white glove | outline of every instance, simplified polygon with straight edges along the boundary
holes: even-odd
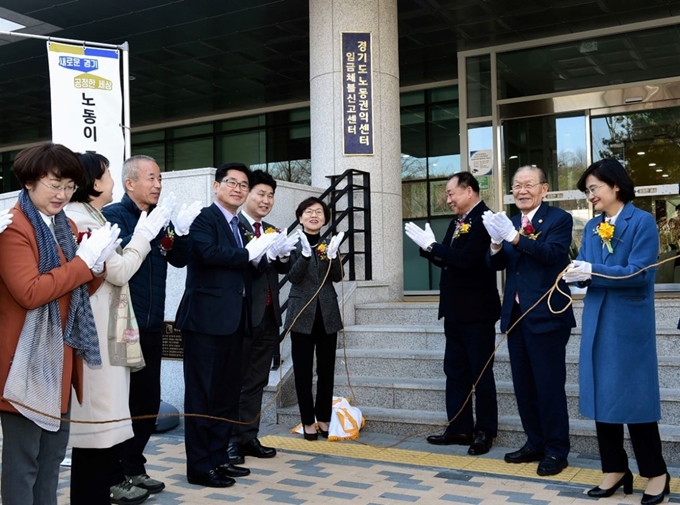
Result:
[[[295,233],[290,237],[286,237],[286,238],[278,252],[278,258],[288,257],[293,249],[295,249],[297,244],[300,240],[299,234]],[[281,234],[285,236],[284,232]]]
[[[327,253],[328,258],[332,260],[336,259],[339,248],[346,232],[342,231],[330,239],[329,245]]]
[[[200,201],[196,200],[190,205],[183,204],[174,223],[175,230],[178,236],[182,236],[188,234],[192,223],[200,213],[202,209],[202,205]]]
[[[104,226],[93,231],[90,236],[84,235],[76,253],[87,265],[91,270],[95,270],[95,267],[99,267],[99,272],[103,271],[103,266],[105,261],[113,250],[121,243],[117,240],[120,231],[116,224],[112,227],[108,221]]]
[[[273,233],[266,233],[258,237],[252,239],[245,246],[249,254],[249,260],[255,264],[258,264],[260,260],[277,238],[279,234]]]
[[[588,280],[592,278],[592,264],[588,262],[576,260],[571,263],[571,264],[567,272],[563,275],[563,279],[568,283],[582,282]]]
[[[303,257],[310,258],[312,254],[311,246],[306,236],[302,230],[298,230],[298,235],[302,250],[301,252]]]
[[[168,217],[168,222],[165,223],[165,226],[167,226],[171,217],[174,213],[177,205],[177,201],[175,196],[173,192],[171,192],[158,205],[164,208]]]
[[[147,241],[151,242],[159,233],[161,229],[165,226],[168,219],[165,208],[158,206],[150,213],[148,215],[147,212],[143,211],[134,230],[134,234],[139,234],[144,237]]]
[[[275,261],[279,253],[280,248],[282,247],[286,239],[286,234],[277,232],[276,234],[276,238],[273,243],[269,248],[266,253],[269,261]]]
[[[500,244],[504,241],[494,223],[494,213],[490,210],[488,210],[483,213],[482,218],[483,224],[485,227],[491,238],[491,242],[495,244]]]
[[[426,250],[432,244],[436,243],[436,239],[430,227],[429,223],[426,223],[424,231],[412,222],[405,223],[405,233],[419,248]]]
[[[12,223],[12,219],[13,215],[10,213],[10,209],[5,209],[7,210],[0,211],[0,233],[1,233],[6,229],[8,225]]]
[[[514,227],[513,223],[506,215],[505,211],[503,211],[493,215],[492,220],[493,225],[502,239],[508,242],[513,242],[518,235],[518,231]]]

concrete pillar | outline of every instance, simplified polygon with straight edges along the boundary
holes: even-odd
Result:
[[[390,300],[402,300],[403,294],[402,222],[398,45],[397,0],[310,0],[310,85],[312,185],[327,188],[329,181],[326,176],[340,174],[351,168],[371,173],[371,198],[373,262],[373,280],[390,283]],[[368,32],[372,33],[373,129],[374,154],[370,156],[343,156],[343,96],[341,60],[342,32]]]

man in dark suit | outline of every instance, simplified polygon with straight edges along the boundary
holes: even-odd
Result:
[[[444,434],[429,436],[427,442],[437,445],[469,445],[468,454],[477,455],[488,453],[496,436],[498,424],[496,390],[493,372],[493,356],[495,345],[495,324],[500,314],[500,301],[496,283],[496,274],[486,265],[486,254],[491,240],[482,222],[482,214],[489,209],[479,198],[479,183],[470,172],[462,172],[451,177],[446,186],[447,203],[457,216],[451,222],[442,243],[437,243],[427,227],[425,232],[412,223],[406,223],[406,234],[421,247],[420,254],[441,269],[439,318],[444,317],[446,344],[444,359],[444,371],[446,375],[446,405],[449,424]],[[476,404],[476,424],[473,418],[472,398],[466,400],[478,378],[475,394]]]
[[[508,335],[508,345],[514,388],[521,420],[528,439],[523,448],[505,455],[505,461],[511,463],[539,461],[537,473],[543,476],[559,474],[568,464],[567,457],[570,449],[568,416],[565,390],[566,372],[565,356],[567,343],[575,321],[571,307],[559,314],[550,311],[546,298],[525,316]],[[487,257],[492,268],[507,271],[500,329],[504,332],[552,287],[558,275],[569,263],[568,251],[572,240],[572,215],[556,207],[551,207],[542,201],[548,190],[547,178],[540,168],[525,165],[514,174],[512,188],[515,204],[522,213],[510,219],[503,213],[485,213],[483,220],[492,240],[491,247]],[[567,298],[559,295],[551,298],[552,309],[557,312],[565,308],[568,302]],[[566,293],[570,293],[566,284],[562,279],[559,287]]]
[[[262,408],[263,391],[268,382],[270,366],[275,349],[279,343],[279,329],[282,323],[279,301],[279,274],[286,274],[290,269],[290,254],[298,240],[297,235],[292,239],[287,240],[285,247],[277,249],[277,255],[272,255],[270,250],[266,258],[261,259],[259,271],[252,276],[252,302],[250,314],[252,331],[244,343],[242,365],[243,384],[241,391],[239,410],[239,421],[250,424],[235,425],[228,450],[230,462],[234,464],[244,464],[244,456],[251,456],[261,458],[270,458],[276,456],[276,449],[263,446],[257,438],[260,422],[259,414]],[[275,229],[272,225],[262,220],[272,211],[275,198],[276,182],[270,174],[261,170],[254,170],[251,179],[251,188],[244,205],[238,215],[241,227],[245,230],[246,237],[258,237]]]
[[[251,297],[251,264],[257,264],[277,237],[276,232],[248,242],[240,230],[237,212],[249,192],[251,171],[244,165],[239,163],[228,163],[217,168],[213,185],[216,200],[211,206],[204,208],[191,226],[192,239],[185,291],[176,316],[177,326],[181,329],[184,348],[185,412],[238,420],[238,408],[241,385],[241,363],[244,337],[249,333],[248,309]],[[227,450],[233,424],[224,421],[189,417],[185,421],[185,443],[187,458],[187,478],[190,483],[212,487],[227,487],[234,484],[234,478],[250,474],[248,469],[230,464]]]

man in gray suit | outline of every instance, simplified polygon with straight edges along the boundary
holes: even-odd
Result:
[[[250,311],[252,328],[251,335],[244,340],[242,364],[242,375],[243,381],[239,405],[239,420],[250,424],[236,425],[231,437],[228,449],[231,464],[243,464],[245,455],[261,458],[270,458],[276,456],[276,449],[263,446],[257,438],[260,423],[259,414],[262,407],[263,391],[268,382],[270,366],[275,349],[279,344],[279,329],[281,325],[281,312],[279,302],[279,274],[286,274],[290,269],[289,256],[297,241],[297,237],[286,241],[272,261],[269,257],[261,259],[262,264],[252,279],[252,306]],[[258,236],[276,228],[263,220],[271,211],[275,198],[276,182],[271,175],[261,170],[255,170],[252,174],[251,189],[239,214],[240,225],[247,239]]]

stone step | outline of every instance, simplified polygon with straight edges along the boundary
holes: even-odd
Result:
[[[394,409],[404,409],[418,411],[446,412],[445,397],[445,381],[444,377],[437,379],[400,379],[381,377],[366,377],[356,376],[350,377],[351,389],[346,375],[336,375],[334,395],[350,398],[352,404],[361,407],[365,406]],[[664,388],[661,392],[662,423],[672,425],[680,424],[680,390]],[[510,381],[496,381],[499,416],[518,415],[513,386]],[[568,384],[566,388],[569,415],[571,419],[585,419],[579,412],[578,385]]]
[[[361,349],[424,350],[439,351],[443,353],[445,346],[445,338],[443,325],[402,326],[396,325],[353,325],[345,327],[344,334],[339,334],[339,345],[345,344],[347,348]],[[680,331],[673,329],[659,329],[657,333],[657,352],[659,356],[675,356],[680,355]],[[578,354],[581,336],[581,328],[573,328],[567,347],[567,354]],[[500,333],[497,325],[497,332],[496,343],[500,342],[506,335]],[[507,352],[507,344],[503,343],[499,349],[500,352]]]
[[[337,375],[346,375],[346,367],[351,376],[413,378],[424,378],[437,379],[442,377],[443,373],[442,351],[422,351],[374,349],[343,349],[337,349],[335,369]],[[680,357],[659,357],[659,379],[661,388],[673,388],[680,384]],[[495,357],[494,373],[497,381],[512,381],[508,353],[497,353]],[[569,353],[566,357],[567,379],[567,384],[578,384],[578,355]]]
[[[389,409],[373,407],[360,407],[366,421],[364,431],[383,433],[406,437],[416,436],[423,438],[431,434],[442,433],[446,418],[444,413],[398,409]],[[570,440],[572,453],[598,454],[598,449],[594,421],[570,419]],[[499,433],[494,445],[515,449],[520,447],[527,441],[518,416],[500,416],[499,421]],[[660,429],[664,457],[668,463],[680,461],[680,427],[661,424]],[[278,423],[292,428],[301,421],[297,405],[278,409]],[[629,454],[633,454],[626,429],[626,449]]]
[[[415,326],[428,325],[443,325],[442,321],[437,321],[438,307],[438,302],[382,302],[380,303],[365,303],[356,305],[356,324],[361,325],[371,324],[382,325],[411,325]],[[677,328],[680,311],[680,299],[662,299],[655,300],[656,312],[656,328],[661,329],[673,329]],[[583,300],[575,300],[574,305],[574,310],[577,326],[581,324]]]

